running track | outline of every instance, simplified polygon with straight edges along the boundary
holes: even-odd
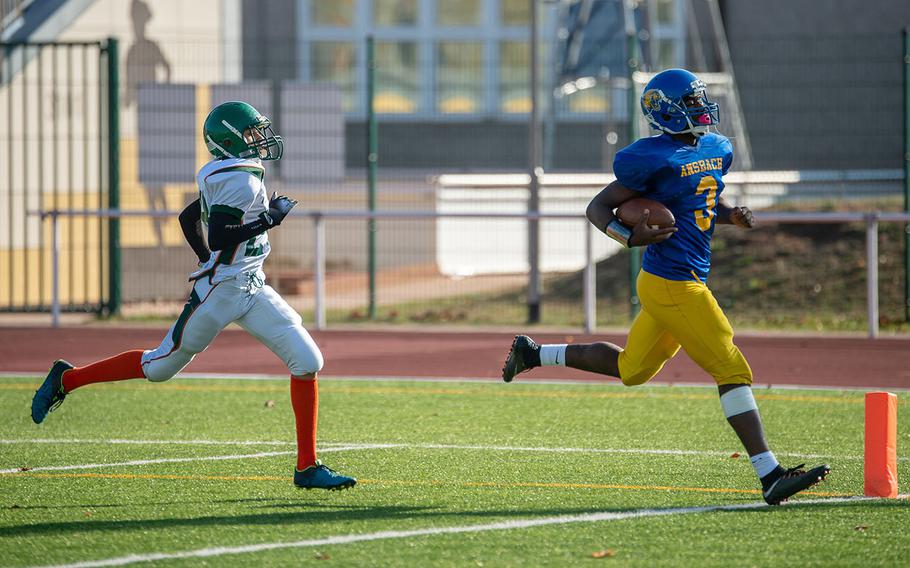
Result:
[[[434,331],[331,330],[313,333],[326,358],[323,376],[371,377],[459,377],[498,379],[503,360],[512,340],[512,334],[484,332],[440,332]],[[780,336],[741,335],[735,340],[752,366],[756,384],[832,386],[910,389],[910,338],[888,338],[873,340],[858,337]],[[155,348],[165,333],[165,329],[96,327],[67,327],[56,329],[37,327],[0,327],[0,372],[44,374],[54,359],[63,358],[76,365],[82,365],[130,349]],[[273,354],[241,330],[228,329],[219,335],[209,349],[199,355],[184,371],[191,373],[285,374],[286,368]],[[654,381],[668,383],[712,383],[711,379],[682,352],[665,367]],[[522,375],[522,379],[616,380],[569,369],[550,367]],[[531,333],[536,340],[551,343],[609,341],[622,345],[625,339],[622,335],[575,335]]]

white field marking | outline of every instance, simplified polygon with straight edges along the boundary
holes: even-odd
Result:
[[[216,456],[195,457],[185,458],[167,458],[143,460],[135,460],[123,462],[56,466],[41,466],[28,469],[26,472],[43,471],[56,471],[103,468],[108,467],[137,466],[165,463],[176,463],[200,461],[213,461],[239,459],[269,457],[283,455],[287,455],[297,453],[290,451],[285,451],[281,452],[265,452],[253,454],[247,454]],[[19,468],[13,469],[4,469],[0,470],[0,474],[22,473],[23,471]]]
[[[656,455],[728,456],[734,452],[723,451],[678,450],[668,449],[636,449],[614,448],[587,448],[543,447],[496,446],[439,444],[387,444],[383,445],[377,445],[377,449],[393,448],[416,449],[443,449],[493,451],[540,452],[563,453],[627,454]],[[776,452],[775,455],[797,458],[863,460],[864,456],[836,456],[820,454],[809,454],[786,452]],[[902,461],[910,461],[910,456],[897,458]]]
[[[164,458],[144,460],[135,460],[123,462],[54,466],[41,466],[28,469],[24,471],[20,468],[0,469],[0,474],[28,473],[38,471],[58,471],[88,469],[95,469],[111,467],[137,466],[166,463],[180,463],[202,461],[218,461],[268,457],[290,455],[295,455],[297,451],[281,451],[279,452],[265,452],[250,454],[244,454],[179,458]],[[320,449],[321,453],[362,449],[370,449],[374,447],[384,447],[384,445],[354,445]]]
[[[466,383],[497,384],[501,382],[499,378],[455,377],[427,377],[411,376],[389,377],[364,377],[323,375],[319,375],[320,380],[363,382],[414,382],[437,383]],[[768,389],[781,390],[838,391],[853,392],[887,391],[892,392],[910,392],[910,388],[873,386],[857,387],[764,383],[755,382],[752,386],[757,391]],[[219,380],[223,379],[257,381],[288,381],[288,375],[229,373],[219,373],[216,377],[211,373],[181,373],[174,377],[178,379],[209,380]],[[519,382],[528,384],[589,386],[594,385],[621,386],[618,380],[610,378],[604,379],[595,378],[588,380],[533,378],[524,378]],[[673,381],[648,383],[647,387],[660,387],[705,388],[716,389],[716,384],[707,382]],[[47,370],[31,372],[22,372],[0,371],[0,378],[31,378],[40,379],[46,376]]]
[[[178,552],[137,554],[111,558],[50,566],[44,568],[87,568],[128,565],[134,563],[193,558],[207,558],[233,554],[255,553],[273,550],[349,544],[353,543],[448,534],[478,533],[491,531],[524,529],[537,527],[578,523],[590,523],[639,518],[713,512],[757,509],[769,507],[764,502],[734,505],[654,509],[642,509],[620,512],[599,512],[584,514],[508,520],[493,523],[396,531],[384,531],[362,534],[337,535],[316,539],[288,542],[266,543],[228,547],[215,547]],[[781,506],[788,507],[815,504],[853,503],[878,500],[874,498],[858,497],[848,497],[794,501]]]
[[[140,440],[118,439],[0,439],[0,444],[93,444],[116,445],[202,445],[225,446],[229,445],[250,446],[262,446],[266,445],[277,446],[295,446],[296,442],[288,441],[239,441],[199,440]],[[325,443],[324,446],[336,446],[349,444],[331,443]]]
[[[453,377],[361,377],[320,375],[320,379],[335,381],[368,382],[397,382],[460,383],[501,384],[501,378]],[[853,392],[887,391],[892,392],[910,392],[910,388],[898,387],[852,387],[766,383],[752,383],[753,390],[759,392],[770,389],[777,390],[838,391]],[[527,384],[559,386],[563,385],[584,386],[622,386],[618,379],[613,378],[580,380],[576,379],[523,378],[518,383]],[[716,390],[717,384],[708,382],[700,382],[674,381],[672,382],[649,382],[646,387],[677,388],[695,388]],[[186,378],[201,379],[217,379],[222,377],[213,377],[209,374],[189,374]],[[245,381],[244,375],[230,376],[225,374],[224,378],[233,378]],[[258,376],[255,380],[264,380],[280,377]]]
[[[374,449],[383,449],[391,447],[409,449],[442,449],[494,451],[570,453],[619,454],[702,456],[719,456],[726,457],[732,455],[733,451],[712,451],[690,450],[658,449],[597,448],[530,447],[435,444],[377,444]],[[864,456],[839,456],[824,454],[809,454],[793,452],[775,452],[775,455],[796,458],[825,459],[852,460],[863,460]],[[896,458],[900,461],[910,461],[910,456],[903,456]]]
[[[641,455],[720,456],[725,457],[731,455],[731,451],[714,451],[658,449],[594,448],[550,447],[497,446],[444,444],[362,443],[326,442],[321,444],[319,452],[331,452],[385,449],[426,449],[484,451],[500,451],[556,453],[626,454]],[[274,441],[224,441],[202,440],[135,440],[113,439],[0,439],[0,444],[86,444],[109,445],[117,444],[132,445],[207,445],[218,446],[222,445],[257,446],[271,445],[278,446],[294,446],[294,442]],[[820,454],[808,454],[789,452],[779,452],[775,455],[796,458],[846,460],[863,460],[864,456],[840,456]],[[230,457],[224,457],[220,459],[242,459],[246,457],[264,457],[264,454],[249,454]],[[135,465],[131,462],[124,464],[94,464],[95,468],[107,465]],[[213,458],[174,458],[187,461]],[[899,456],[898,461],[910,461],[910,456]],[[18,472],[18,469],[0,470],[0,473]],[[88,466],[65,466],[72,468],[83,468]],[[166,463],[165,460],[145,463]],[[290,452],[279,452],[274,455],[283,455]]]

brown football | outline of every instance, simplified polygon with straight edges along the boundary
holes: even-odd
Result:
[[[663,228],[670,227],[675,225],[675,219],[671,211],[665,206],[657,201],[646,198],[633,198],[622,203],[616,210],[616,215],[623,224],[631,228],[638,223],[644,210],[649,210],[649,220],[648,224],[653,228]]]

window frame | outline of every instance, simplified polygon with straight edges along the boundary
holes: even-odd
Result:
[[[366,37],[372,35],[375,42],[417,42],[417,77],[418,89],[415,113],[382,113],[378,115],[383,121],[429,121],[452,122],[494,118],[500,121],[527,122],[528,112],[505,113],[500,107],[502,86],[499,74],[501,61],[500,44],[507,41],[530,42],[530,33],[526,25],[501,25],[501,0],[480,0],[480,23],[476,26],[441,26],[436,23],[436,0],[417,0],[417,22],[412,26],[374,26],[373,0],[355,0],[353,24],[347,28],[314,25],[310,17],[313,0],[298,0],[298,30],[306,30],[298,38],[296,49],[298,53],[298,77],[303,81],[312,80],[310,51],[313,42],[343,42],[353,44],[355,57],[353,109],[345,113],[348,118],[366,119]],[[438,67],[437,44],[448,41],[478,43],[482,46],[481,103],[477,112],[448,114],[437,110],[438,92],[437,71]],[[676,8],[676,24],[672,26],[660,25],[654,19],[652,33],[657,38],[677,41],[677,61],[685,56],[684,5],[678,1]],[[568,104],[557,100],[554,113],[559,122],[587,122],[605,119],[604,113],[573,112],[568,110]],[[555,11],[544,6],[539,13],[542,38],[555,37],[558,24]],[[624,119],[627,114],[626,104],[615,104],[625,97],[615,88],[611,99],[611,109],[605,114],[613,119]],[[556,56],[554,44],[540,50],[542,68],[552,67]],[[541,88],[540,101],[545,113],[547,104],[546,93],[553,85],[543,84]]]

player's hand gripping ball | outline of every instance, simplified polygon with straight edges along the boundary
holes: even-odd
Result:
[[[622,203],[616,210],[616,217],[625,225],[630,228],[634,228],[639,222],[645,209],[649,211],[648,225],[653,229],[659,229],[671,227],[675,226],[675,219],[671,211],[664,205],[654,200],[639,197],[630,199]]]

